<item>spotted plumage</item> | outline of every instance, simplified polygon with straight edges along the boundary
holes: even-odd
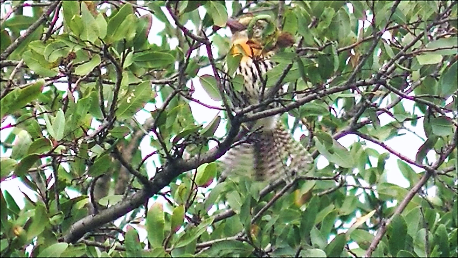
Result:
[[[281,177],[289,179],[296,174],[308,171],[313,161],[302,145],[294,140],[291,135],[279,120],[279,115],[263,118],[250,125],[251,129],[247,134],[245,141],[229,150],[221,160],[225,167],[225,174],[235,173],[248,175],[259,181],[272,180]],[[225,75],[225,91],[229,97],[233,109],[238,110],[254,104],[259,104],[266,93],[265,85],[266,79],[266,73],[274,67],[275,63],[269,59],[280,46],[276,44],[278,35],[283,35],[277,29],[271,34],[275,36],[266,35],[262,30],[269,27],[269,19],[256,19],[254,23],[251,16],[247,16],[236,21],[232,20],[227,22],[233,33],[231,41],[232,45],[229,55],[242,55],[240,63],[234,75]],[[235,89],[230,77],[240,74],[243,78],[243,85],[242,89]],[[251,29],[247,26],[252,26],[251,39],[246,31]],[[278,103],[274,103],[266,108],[278,107]],[[267,43],[269,47],[265,48]],[[285,42],[284,38],[281,42]]]

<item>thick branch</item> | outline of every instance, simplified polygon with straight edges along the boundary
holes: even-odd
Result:
[[[144,202],[154,195],[158,193],[176,177],[182,173],[196,168],[205,163],[213,162],[224,154],[230,147],[240,128],[240,123],[237,116],[232,121],[232,126],[227,137],[221,143],[219,146],[211,150],[204,155],[195,157],[188,160],[178,159],[171,162],[165,165],[164,169],[153,178],[149,185],[149,188],[145,188],[134,194],[128,198],[106,209],[95,215],[90,215],[80,220],[73,225],[71,227],[70,231],[63,237],[63,241],[70,243],[75,243],[87,233],[101,226],[122,216],[144,204]]]

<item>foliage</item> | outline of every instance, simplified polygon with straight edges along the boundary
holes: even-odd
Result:
[[[1,185],[0,256],[273,256],[457,256],[457,178],[453,172],[457,170],[457,1],[292,1],[255,2],[189,1],[170,2],[152,1],[2,1],[1,40]],[[246,12],[264,14],[277,19],[283,30],[295,35],[297,44],[276,54],[273,58],[279,64],[269,72],[267,86],[286,85],[288,91],[279,99],[267,99],[258,106],[266,106],[269,101],[281,101],[280,107],[260,112],[248,112],[251,107],[229,118],[227,105],[216,106],[206,97],[194,93],[201,85],[213,99],[225,101],[221,94],[220,71],[230,44],[224,27],[228,18]],[[217,161],[232,145],[242,123],[254,120],[279,113],[315,158],[315,170],[290,182],[255,182],[243,176],[231,176],[224,181]],[[5,187],[19,181],[35,194],[20,196],[22,206]],[[202,115],[192,111],[193,104],[220,113],[202,123],[195,120]],[[387,179],[393,174],[408,181],[408,186]],[[392,143],[402,143],[406,148],[394,149]],[[160,38],[160,44],[151,43],[150,36]],[[415,136],[419,144],[410,141],[406,136]],[[139,147],[143,140],[151,148]],[[216,131],[226,132],[219,138]],[[346,145],[344,138],[353,139]]]

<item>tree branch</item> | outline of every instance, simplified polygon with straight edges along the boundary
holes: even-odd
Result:
[[[6,59],[19,45],[21,43],[31,34],[46,20],[47,20],[50,15],[54,10],[60,3],[60,1],[53,1],[49,6],[38,19],[38,20],[28,27],[26,31],[7,47],[0,56],[0,58],[2,61]]]

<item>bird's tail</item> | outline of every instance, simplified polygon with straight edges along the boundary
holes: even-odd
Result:
[[[293,138],[279,120],[275,127],[270,130],[255,132],[250,136],[250,141],[236,146],[228,151],[225,156],[220,159],[225,167],[225,173],[228,177],[231,173],[240,174],[245,174],[259,181],[271,181],[282,177],[287,180],[292,179],[295,174],[303,174],[310,170],[313,162],[311,157],[302,145]]]

